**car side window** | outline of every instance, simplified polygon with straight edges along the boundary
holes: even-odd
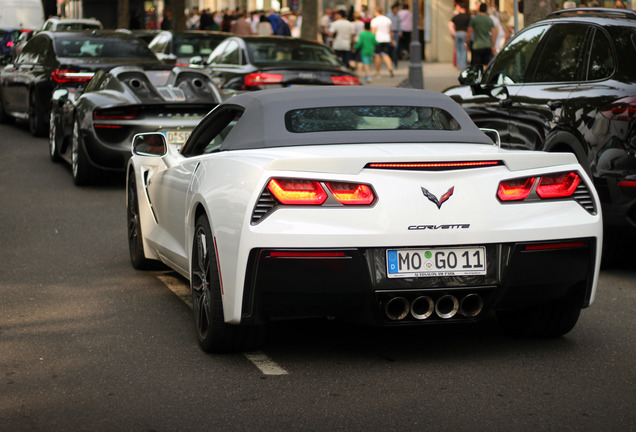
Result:
[[[489,68],[485,73],[486,78],[485,82],[489,84],[512,84],[525,82],[528,68],[532,62],[532,59],[542,37],[550,27],[546,25],[531,28],[524,31],[508,43],[502,51],[497,56]]]
[[[590,60],[587,75],[587,80],[599,80],[608,78],[613,74],[615,66],[615,61],[611,43],[608,39],[607,35],[600,29],[596,29],[593,39],[590,55]]]
[[[221,42],[212,52],[209,57],[208,62],[210,64],[219,64],[221,60],[220,60],[224,52],[227,45],[227,43],[225,42]]]
[[[33,64],[40,63],[40,56],[47,43],[46,37],[36,37],[29,41],[26,45],[17,59],[15,64]]]
[[[546,41],[542,49],[540,60],[538,64],[533,82],[571,82],[579,79],[581,71],[580,69],[581,61],[584,57],[584,49],[589,27],[585,25],[575,24],[562,24],[554,26],[546,36]]]
[[[203,120],[202,122],[192,134],[182,149],[182,155],[189,157],[212,153],[220,151],[224,140],[236,124],[242,114],[242,110],[234,107],[224,107],[217,110],[210,116]]]

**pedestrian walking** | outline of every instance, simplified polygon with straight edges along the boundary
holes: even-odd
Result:
[[[358,36],[358,40],[353,48],[358,52],[359,52],[360,60],[357,65],[358,71],[358,75],[361,77],[364,69],[365,82],[371,82],[371,66],[375,52],[375,48],[377,44],[377,41],[374,34],[370,31],[371,27],[370,22],[364,22],[364,29]]]
[[[455,49],[456,65],[457,69],[462,70],[466,68],[468,63],[467,37],[467,33],[471,16],[467,11],[467,7],[465,3],[458,4],[458,13],[454,15],[449,23],[449,27],[455,43]]]
[[[351,56],[352,43],[354,35],[354,29],[353,24],[345,18],[346,12],[342,10],[337,10],[334,15],[334,20],[329,27],[329,36],[333,39],[332,47],[336,55],[339,57],[343,64],[349,67]]]
[[[374,12],[375,16],[371,21],[371,30],[374,34],[377,42],[374,59],[376,68],[376,77],[380,76],[381,63],[384,62],[388,69],[391,77],[393,77],[394,73],[392,63],[391,56],[395,43],[393,37],[391,20],[383,14],[383,9],[380,7],[376,7]]]
[[[478,14],[471,19],[466,36],[467,41],[467,46],[471,53],[471,65],[478,65],[484,67],[490,62],[495,53],[495,44],[498,32],[492,20],[487,14],[487,5],[484,3],[480,3]],[[472,37],[472,44],[468,44]]]

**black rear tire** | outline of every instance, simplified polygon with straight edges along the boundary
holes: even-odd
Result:
[[[199,344],[204,352],[218,353],[254,350],[264,342],[264,326],[235,325],[226,323],[224,317],[219,273],[211,229],[206,215],[202,215],[197,218],[195,229],[191,267],[191,286],[194,318]]]
[[[34,92],[32,92],[29,99],[28,116],[29,129],[31,133],[34,137],[45,137],[49,130],[49,127],[46,121],[49,117],[48,112],[43,112],[38,109],[38,102],[36,96]]]
[[[85,151],[78,119],[74,123],[71,147],[71,168],[74,184],[79,186],[91,184],[94,179],[94,169],[90,164],[90,163]]]

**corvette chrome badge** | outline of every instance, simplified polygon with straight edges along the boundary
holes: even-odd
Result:
[[[421,189],[424,195],[440,209],[443,203],[447,201],[452,195],[454,191],[454,187],[452,187],[438,199],[437,197],[425,188],[421,186]]]

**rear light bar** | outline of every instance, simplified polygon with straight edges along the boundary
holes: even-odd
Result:
[[[368,163],[365,168],[380,169],[390,169],[413,170],[447,170],[473,168],[475,168],[501,165],[504,163],[499,160],[490,160],[486,161],[461,161],[439,162],[420,162],[398,163]]]
[[[497,196],[500,201],[508,202],[513,201],[523,201],[530,196],[533,190],[540,199],[550,199],[567,198],[572,197],[581,181],[579,174],[575,172],[551,174],[538,177],[530,177],[508,180],[500,182],[498,187]]]
[[[121,108],[97,109],[93,111],[93,120],[98,120],[102,121],[107,120],[131,120],[137,118],[139,114],[139,108],[135,107],[125,107]]]
[[[360,82],[358,78],[354,76],[343,76],[335,75],[330,77],[333,85],[343,85],[347,86],[356,85],[360,85]]]
[[[630,180],[623,180],[618,182],[618,186],[621,187],[636,187],[636,181]]]
[[[284,75],[280,74],[256,72],[245,75],[244,82],[245,86],[250,87],[263,85],[274,84],[278,84],[282,83]]]
[[[372,189],[369,185],[344,182],[322,182],[314,180],[300,179],[287,179],[273,178],[268,183],[267,188],[274,198],[284,205],[321,205],[325,203],[330,195],[339,203],[343,205],[354,206],[368,206],[374,203],[376,198]]]
[[[73,83],[86,82],[91,80],[94,74],[93,72],[78,72],[70,70],[61,69],[57,69],[52,72],[51,76],[54,82],[59,83]]]
[[[604,109],[602,111],[603,116],[609,119],[617,120],[632,121],[636,121],[636,96],[630,96],[615,101],[608,106]]]

